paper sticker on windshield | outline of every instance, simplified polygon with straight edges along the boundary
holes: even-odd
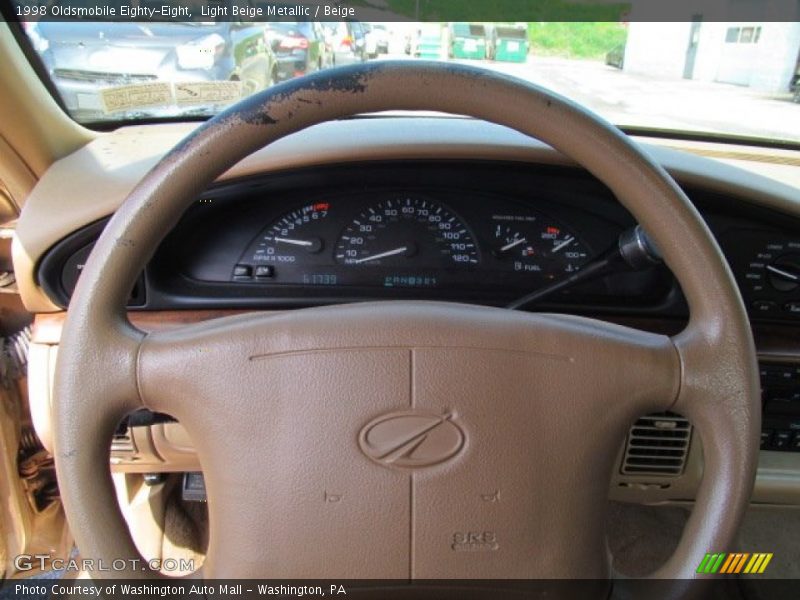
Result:
[[[102,102],[106,113],[132,110],[157,106],[166,106],[172,104],[172,92],[170,84],[166,82],[153,82],[155,83],[135,84],[107,88],[100,91]]]
[[[216,104],[228,104],[238,101],[242,95],[242,86],[240,81],[217,81],[215,82],[199,82],[175,83],[175,96],[178,106]]]

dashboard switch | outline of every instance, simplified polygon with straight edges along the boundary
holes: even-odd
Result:
[[[255,268],[255,277],[261,279],[269,278],[273,277],[274,273],[274,267],[270,265],[260,265]]]
[[[778,365],[762,364],[760,367],[760,373],[762,380],[762,385],[769,386],[776,384],[781,385],[790,385],[796,381],[800,381],[800,374],[795,366],[791,365]]]
[[[186,472],[183,477],[182,488],[182,500],[189,502],[207,502],[207,496],[203,473],[201,472]]]
[[[766,450],[800,452],[800,363],[765,363],[761,362],[759,368],[764,406],[763,413],[763,428],[761,433],[760,448]]]
[[[252,272],[252,267],[248,265],[237,264],[234,268],[233,273],[233,277],[236,279],[250,279]]]
[[[753,302],[751,306],[754,312],[759,313],[772,313],[777,310],[777,306],[775,302],[760,300],[758,300]]]
[[[784,305],[785,312],[789,313],[795,316],[800,316],[800,301],[796,301],[792,302],[789,302]]]
[[[773,439],[772,448],[781,450],[788,448],[792,437],[792,431],[780,430],[776,431]]]

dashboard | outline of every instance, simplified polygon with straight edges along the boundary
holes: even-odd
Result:
[[[164,241],[132,292],[130,307],[142,309],[288,307],[385,298],[450,300],[501,306],[574,274],[615,248],[621,234],[636,223],[605,186],[584,172],[567,168],[498,163],[407,162],[318,168],[244,179],[217,186],[199,196],[170,236]],[[800,320],[800,225],[786,216],[699,190],[688,190],[726,253],[753,320]],[[535,308],[583,313],[683,317],[688,313],[677,282],[665,266],[657,266],[637,271],[622,269],[601,279],[562,290],[546,299]],[[86,259],[106,220],[101,220],[60,241],[44,256],[38,271],[39,281],[54,302],[65,307]]]
[[[591,266],[617,244],[621,234],[637,224],[605,186],[581,169],[568,165],[502,159],[396,159],[353,161],[237,173],[200,194],[153,255],[131,293],[129,308],[145,327],[161,320],[219,316],[230,310],[266,310],[381,299],[432,299],[502,306]],[[765,203],[750,202],[697,182],[680,182],[718,240],[742,291],[759,347],[764,404],[761,473],[756,499],[796,502],[796,484],[783,478],[784,469],[796,470],[800,439],[800,370],[795,357],[800,298],[800,220]],[[635,271],[622,269],[607,276],[559,291],[530,306],[530,310],[581,314],[666,333],[680,332],[689,312],[679,286],[667,267],[659,265]],[[651,502],[692,497],[702,472],[702,453],[681,416],[648,416],[633,426],[620,457],[621,466],[612,487],[613,497]],[[122,470],[197,470],[195,454],[178,423],[158,423],[121,432],[111,461]],[[107,221],[106,212],[75,222],[88,223],[44,247],[35,265],[36,282],[54,305],[65,308],[86,259]],[[643,451],[637,431],[652,431],[648,418],[661,422],[678,418],[680,438],[668,458]],[[24,238],[30,242],[38,230],[30,229]]]
[[[133,292],[130,306],[149,309],[299,306],[341,301],[393,298],[437,299],[502,305],[573,274],[615,247],[622,232],[636,224],[605,187],[586,175],[560,168],[529,169],[509,164],[473,164],[466,174],[463,164],[409,163],[315,169],[240,181],[212,188],[198,198],[157,252]],[[546,305],[607,310],[623,306],[632,311],[661,307],[667,299],[680,306],[673,279],[665,267],[621,273],[556,294]],[[104,225],[104,219],[59,242],[46,255],[39,268],[39,282],[57,304],[65,306],[94,241]]]

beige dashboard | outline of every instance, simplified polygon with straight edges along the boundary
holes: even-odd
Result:
[[[41,179],[27,200],[17,228],[14,252],[15,268],[23,300],[33,313],[58,311],[35,283],[34,268],[46,251],[57,241],[88,224],[112,214],[147,171],[170,149],[194,128],[193,124],[128,127],[100,136],[85,146],[53,164]],[[253,154],[222,176],[221,181],[318,165],[418,159],[509,161],[547,165],[574,166],[571,161],[551,148],[507,128],[471,119],[451,117],[420,117],[410,123],[411,117],[376,117],[321,124],[285,138]],[[782,153],[780,162],[750,161],[754,168],[767,170],[772,178],[720,161],[697,155],[711,152],[711,148],[689,144],[686,151],[676,150],[674,140],[668,146],[648,140],[639,141],[682,185],[699,187],[728,196],[733,200],[756,203],[790,214],[800,214],[799,185],[800,153]],[[777,167],[785,181],[799,180],[793,185],[773,179]],[[733,157],[729,150],[727,160],[741,163]]]
[[[145,173],[196,125],[178,124],[130,127],[102,135],[52,165],[28,197],[18,225],[14,247],[15,268],[22,298],[30,311],[38,314],[30,357],[31,407],[38,433],[47,447],[52,447],[49,426],[52,380],[63,315],[38,284],[35,269],[46,252],[59,240],[85,226],[113,213]],[[413,118],[405,116],[378,116],[322,124],[284,139],[248,157],[221,178],[227,180],[327,164],[360,163],[367,169],[369,161],[438,160],[494,160],[542,165],[573,166],[566,158],[547,146],[508,129],[470,119],[426,116]],[[800,216],[800,153],[791,151],[741,150],[720,145],[648,139],[638,141],[683,185],[702,188],[740,202],[756,204],[789,215]],[[185,432],[175,423],[130,429],[130,444],[112,460],[112,469],[134,472],[200,470],[200,465]],[[700,440],[693,437],[688,444],[685,468],[678,476],[646,476],[623,472],[624,452],[620,451],[620,468],[615,474],[610,494],[613,498],[641,502],[691,501],[702,473],[702,452]],[[800,505],[800,453],[762,452],[753,502]],[[760,357],[800,364],[800,330],[762,329],[755,332]],[[143,328],[168,326],[213,317],[221,313],[206,312],[136,317]]]

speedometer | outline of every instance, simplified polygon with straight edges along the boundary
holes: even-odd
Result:
[[[479,254],[474,238],[467,227],[451,210],[440,203],[419,197],[402,196],[388,199],[373,204],[362,210],[342,232],[335,249],[335,259],[342,265],[372,267],[376,266],[407,269],[435,269],[464,268],[479,263]]]

